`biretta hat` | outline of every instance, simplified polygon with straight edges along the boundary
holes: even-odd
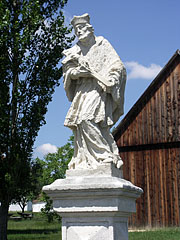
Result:
[[[78,24],[88,23],[89,25],[90,21],[90,17],[89,14],[86,13],[80,16],[74,16],[71,22],[71,23],[73,26],[74,27]]]

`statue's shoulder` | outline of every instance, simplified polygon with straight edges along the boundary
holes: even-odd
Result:
[[[79,47],[76,43],[74,46],[70,48],[63,51],[63,55],[66,56],[67,56],[78,53],[79,51]]]
[[[100,45],[100,43],[101,45],[104,40],[105,42],[105,38],[102,36],[96,36],[96,44]]]
[[[100,46],[100,45],[107,46],[111,46],[111,45],[107,39],[106,40],[103,36],[99,36],[97,37],[96,38],[96,44]]]

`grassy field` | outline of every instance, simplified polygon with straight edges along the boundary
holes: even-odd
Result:
[[[56,221],[52,223],[48,223],[44,217],[43,218],[41,214],[35,214],[33,218],[30,221],[29,219],[25,220],[17,221],[13,220],[9,220],[8,225],[8,240],[61,240],[61,226],[60,222]],[[129,240],[180,240],[180,228],[168,228],[164,229],[158,229],[150,230],[142,232],[129,232]]]
[[[29,219],[25,219],[27,220],[22,219],[21,221],[9,220],[8,223],[8,240],[56,240],[61,239],[61,226],[60,222],[56,221],[52,223],[48,223],[46,219],[40,214],[34,214],[33,218],[31,220]]]
[[[161,229],[156,229],[140,232],[130,232],[129,235],[129,240],[180,240],[180,228],[165,228]]]

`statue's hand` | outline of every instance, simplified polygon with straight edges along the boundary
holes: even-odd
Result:
[[[79,68],[74,68],[71,72],[71,79],[75,80],[81,78],[82,77],[86,78],[87,77],[92,77],[92,76],[91,72],[83,67],[77,67]]]
[[[72,54],[70,57],[73,62],[77,64],[79,64],[79,55],[75,54]]]

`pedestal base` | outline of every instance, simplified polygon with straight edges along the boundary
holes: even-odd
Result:
[[[121,178],[122,174],[119,170],[115,168],[113,164],[106,164],[95,171],[93,170],[68,170],[66,179],[58,179],[52,184],[44,187],[43,190],[50,196],[53,201],[54,210],[62,217],[62,240],[128,240],[128,218],[131,214],[131,213],[136,211],[135,200],[139,197],[143,190],[135,186],[132,183]]]
[[[117,240],[127,240],[128,238],[128,232],[127,217],[119,217],[111,216],[113,217],[93,216],[88,216],[88,215],[83,217],[77,215],[77,216],[73,218],[74,217],[67,218],[69,217],[64,217],[62,223],[62,232],[63,240]]]

